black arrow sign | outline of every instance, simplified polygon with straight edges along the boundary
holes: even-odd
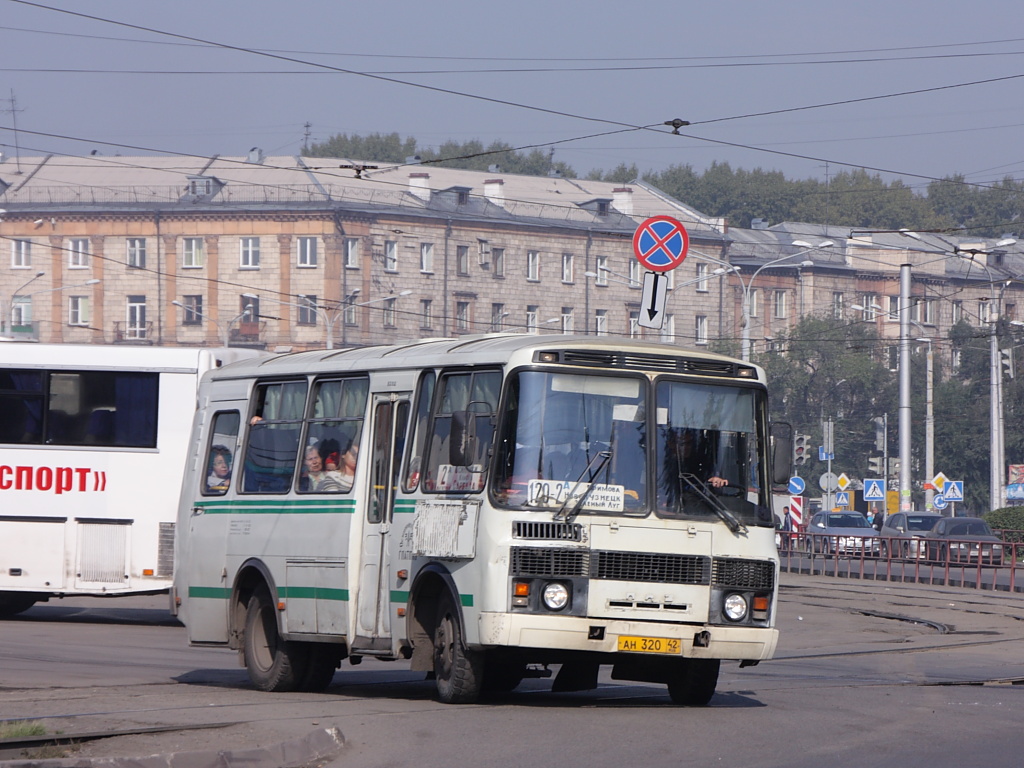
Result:
[[[652,288],[651,295],[651,306],[647,309],[650,321],[658,314],[657,304],[658,289],[661,273],[653,272]]]

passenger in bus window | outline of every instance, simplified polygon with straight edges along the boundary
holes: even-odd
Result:
[[[344,490],[349,490],[352,486],[354,482],[354,477],[358,454],[359,446],[355,439],[352,439],[341,457],[341,464],[339,474],[341,485]]]
[[[228,448],[219,444],[212,446],[210,453],[210,467],[207,482],[207,492],[213,494],[225,494],[230,486],[232,456]]]
[[[299,484],[300,492],[315,491],[324,478],[323,463],[319,450],[315,444],[311,444],[306,449],[304,457],[304,464],[302,473]]]

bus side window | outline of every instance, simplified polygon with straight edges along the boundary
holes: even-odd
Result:
[[[411,448],[408,452],[408,460],[403,483],[403,489],[407,492],[413,492],[419,485],[422,467],[422,460],[428,428],[429,413],[434,391],[435,375],[433,371],[427,371],[421,379],[416,403],[415,424],[413,428]]]
[[[242,488],[245,492],[285,494],[290,488],[299,456],[300,438],[308,382],[304,379],[299,381],[276,382],[258,385],[254,393],[255,405],[249,428],[244,462]]]
[[[241,415],[236,411],[216,413],[209,437],[209,447],[202,488],[202,495],[224,495],[229,490],[234,467],[234,459],[237,449],[237,440]]]

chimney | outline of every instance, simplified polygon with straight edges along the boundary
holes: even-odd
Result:
[[[629,216],[633,215],[633,197],[632,199],[633,190],[628,187],[613,188],[613,207],[624,215]]]
[[[429,201],[431,193],[428,183],[429,179],[429,174],[424,172],[409,173],[409,192],[413,195],[425,201]]]
[[[504,180],[500,179],[488,179],[484,181],[484,196],[490,202],[504,208],[505,198],[504,200],[503,188]]]
[[[252,147],[248,153],[247,162],[253,164],[262,164],[265,156],[262,149],[258,147]]]

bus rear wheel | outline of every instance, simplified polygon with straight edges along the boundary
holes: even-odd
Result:
[[[245,618],[244,662],[251,681],[260,690],[275,692],[299,691],[306,669],[306,654],[300,644],[284,641],[278,632],[276,611],[269,590],[264,586],[255,591],[249,601]]]
[[[681,664],[670,672],[668,680],[669,695],[673,703],[685,706],[704,706],[708,704],[716,690],[720,666],[720,659],[684,659]]]
[[[478,699],[482,689],[483,675],[483,654],[466,650],[458,607],[450,594],[445,594],[440,601],[434,630],[433,645],[433,664],[438,697],[441,702],[454,704],[473,703]]]

